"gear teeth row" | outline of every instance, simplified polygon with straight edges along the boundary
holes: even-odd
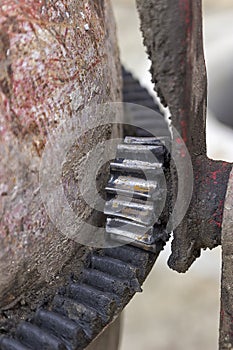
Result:
[[[150,95],[148,94],[148,90],[140,85],[139,81],[135,79],[132,75],[123,68],[124,83],[123,90],[123,101],[129,103],[134,103],[138,105],[147,107],[153,110],[154,111],[161,113],[161,112],[157,103],[155,103],[154,98]]]
[[[123,174],[123,175],[117,173],[113,175],[110,179],[106,188],[106,192],[116,194],[132,197],[130,198],[136,198],[144,200],[145,199],[149,199],[153,200],[159,197],[161,191],[159,185],[159,181],[152,180],[144,181],[144,179],[138,178],[134,176],[129,177]]]
[[[156,249],[156,241],[161,238],[160,216],[166,197],[166,189],[163,170],[167,159],[165,144],[156,138],[146,138],[126,137],[123,143],[117,146],[116,159],[110,166],[111,172],[111,176],[106,188],[108,199],[105,206],[104,212],[107,216],[106,231],[110,238],[124,244],[127,241],[133,245],[139,246],[147,250],[152,250]],[[116,164],[127,164],[127,173],[125,165],[116,169]]]
[[[9,337],[2,337],[0,340],[0,350],[39,350],[43,349],[52,350],[75,350],[84,349],[98,334],[124,307],[135,293],[141,290],[141,285],[156,258],[156,255],[141,251],[140,249],[125,246],[111,249],[107,249],[99,253],[93,253],[90,259],[90,267],[84,268],[76,284],[75,280],[71,281],[69,285],[56,294],[49,308],[47,309],[39,308],[31,320],[20,323],[16,330],[14,339]]]
[[[168,126],[168,124],[165,119],[156,100],[149,94],[147,89],[141,86],[138,80],[133,77],[131,73],[122,68],[123,78],[124,76],[123,95],[123,101],[128,104],[125,109],[125,116],[129,123],[133,122],[136,127],[125,127],[125,131],[124,135],[127,136],[128,135],[142,137],[153,136],[146,130],[159,130],[159,133],[156,133],[156,135],[165,136],[170,139],[170,132]]]
[[[164,148],[169,142],[167,123],[160,120],[156,121],[162,131],[160,140],[156,140],[139,128],[134,129],[125,140],[124,145],[119,147],[118,157],[111,165],[112,177],[107,186],[107,192],[113,199],[119,193],[122,200],[131,197],[139,205],[126,215],[138,219],[134,221],[127,218],[113,215],[107,219],[108,228],[115,238],[121,231],[122,224],[128,223],[127,238],[135,238],[135,232],[141,238],[133,244],[138,245],[141,249],[132,245],[126,245],[105,249],[91,253],[84,268],[79,276],[74,276],[67,286],[61,287],[48,306],[39,308],[33,317],[21,322],[11,335],[5,335],[0,338],[0,350],[80,350],[86,348],[90,343],[109,323],[113,321],[130,300],[136,292],[141,292],[141,286],[152,267],[164,245],[163,239],[164,233],[161,225],[145,226],[145,218],[151,218],[147,214],[143,217],[142,212],[146,213],[145,203],[151,203],[160,199],[164,192],[161,180],[164,165],[168,160]],[[145,105],[151,105],[154,111],[161,113],[157,104],[131,75],[123,70],[124,86],[123,92],[125,101]],[[133,112],[140,125],[141,111],[136,108]],[[144,109],[145,119],[150,122],[151,111]],[[137,158],[133,157],[136,146],[140,147]],[[112,214],[116,212],[114,205],[108,204]],[[141,236],[141,230],[146,227],[147,235]],[[155,160],[151,161],[150,152],[154,153]],[[144,249],[153,247],[153,253]],[[144,180],[145,174],[149,180],[146,184]],[[150,238],[157,237],[154,244]],[[147,160],[143,156],[145,151],[147,155]],[[121,208],[123,214],[125,208]],[[126,153],[128,158],[124,158]],[[136,215],[141,210],[140,215]]]
[[[124,218],[129,220],[129,223],[134,222],[139,223],[143,225],[150,226],[157,222],[158,222],[159,218],[154,211],[154,207],[153,202],[145,204],[140,202],[139,200],[130,198],[118,196],[114,198],[107,201],[105,208],[105,214],[109,216],[118,217]]]

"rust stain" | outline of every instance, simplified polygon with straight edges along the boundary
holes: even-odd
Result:
[[[75,11],[76,5],[71,4],[67,1],[57,2],[53,6],[45,1],[28,1],[22,0],[18,3],[4,0],[1,5],[0,14],[0,55],[4,53],[4,57],[0,57],[1,61],[6,67],[4,76],[0,76],[0,87],[5,98],[1,107],[5,120],[11,120],[13,134],[24,139],[26,135],[34,135],[31,124],[38,124],[34,130],[39,130],[41,136],[45,137],[49,126],[47,116],[51,115],[50,120],[55,116],[59,116],[67,104],[71,92],[83,83],[86,76],[92,72],[106,57],[105,49],[102,45],[105,37],[104,29],[99,20],[99,16],[90,3],[86,2],[83,6],[84,18],[80,15],[80,11]],[[85,31],[85,23],[89,23],[90,31]],[[77,26],[73,25],[72,21],[76,22]],[[5,49],[1,49],[1,42]],[[39,116],[46,115],[45,119]]]

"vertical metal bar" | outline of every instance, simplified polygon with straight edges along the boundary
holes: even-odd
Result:
[[[151,72],[155,87],[163,103],[169,107],[171,114],[172,126],[177,130],[185,142],[192,160],[194,180],[193,194],[189,208],[182,222],[174,231],[174,239],[172,245],[172,254],[169,260],[169,266],[180,272],[185,272],[200,254],[201,248],[212,248],[220,244],[223,207],[229,174],[232,165],[222,162],[216,162],[207,158],[206,151],[206,113],[207,91],[207,80],[203,49],[202,24],[202,0],[196,0],[151,0],[147,1],[136,0],[141,20],[141,27],[144,37],[144,42],[147,47],[149,56],[152,62]],[[177,176],[176,171],[172,165],[171,169],[173,193],[173,201],[176,202],[177,184]],[[187,152],[183,152],[180,157],[187,158]],[[179,144],[181,140],[178,136],[174,141]],[[181,172],[185,174],[185,168]]]
[[[227,194],[225,203],[224,208],[224,213],[222,233],[222,275],[221,298],[220,326],[219,350],[226,350],[233,349],[233,171],[232,169],[230,176]]]

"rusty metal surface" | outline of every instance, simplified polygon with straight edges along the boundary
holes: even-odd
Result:
[[[62,284],[71,263],[77,266],[77,272],[82,266],[87,250],[61,235],[50,222],[41,200],[39,190],[39,166],[47,137],[62,123],[90,103],[98,103],[120,99],[121,74],[114,23],[109,1],[30,1],[2,0],[0,8],[0,152],[1,156],[0,173],[1,182],[0,189],[0,306],[2,312],[9,315],[13,306],[21,304],[30,309],[35,301],[44,296],[36,291],[49,285],[52,292],[54,286]],[[74,173],[78,175],[82,166],[77,152],[73,148],[64,167],[64,183],[74,183]],[[110,137],[112,130],[104,126],[91,135],[97,142]],[[79,141],[80,152],[87,151],[91,144],[89,135]],[[76,201],[76,209],[88,216],[90,212],[83,203]],[[92,125],[92,117],[85,120],[87,125]]]
[[[233,211],[233,171],[232,169],[230,176],[226,199],[224,206],[223,228],[222,231],[222,275],[221,298],[220,324],[220,328],[219,349],[222,350],[233,349],[233,277]]]
[[[193,161],[194,175],[195,181],[191,203],[185,216],[182,222],[174,233],[174,239],[172,243],[172,254],[168,262],[169,266],[180,272],[185,272],[201,253],[201,249],[213,248],[221,244],[221,237],[223,214],[224,205],[229,175],[232,165],[221,161],[213,161],[207,158],[198,157]]]
[[[141,27],[149,56],[152,62],[151,72],[155,88],[161,98],[163,103],[170,108],[172,125],[179,133],[186,144],[192,159],[194,178],[194,185],[192,198],[188,211],[180,225],[174,231],[174,239],[172,245],[172,254],[169,260],[169,266],[180,272],[185,272],[200,254],[202,248],[212,248],[220,244],[223,208],[229,175],[232,165],[224,162],[215,162],[208,159],[206,155],[206,112],[207,84],[205,64],[203,50],[202,27],[202,1],[180,0],[173,1],[163,0],[154,0],[146,1],[136,0],[141,20]],[[176,170],[172,165],[173,202],[176,198],[177,186]],[[186,154],[181,149],[181,155],[185,160]],[[179,138],[173,142],[180,143]]]
[[[206,147],[205,134],[205,123],[207,91],[206,87],[207,83],[203,49],[202,26],[202,15],[201,0],[194,1],[188,0],[177,0],[173,1],[165,0],[158,0],[143,1],[137,0],[138,9],[141,19],[141,27],[149,56],[152,62],[151,72],[156,91],[158,92],[163,104],[168,105],[172,116],[172,123],[187,144],[191,154],[194,149],[196,155],[205,154]],[[192,132],[193,140],[190,136]]]

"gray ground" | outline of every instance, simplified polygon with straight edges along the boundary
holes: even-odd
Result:
[[[124,317],[124,325],[120,350],[212,350],[217,349],[218,336],[221,252],[219,247],[211,252],[204,252],[201,257],[186,275],[180,275],[168,269],[166,263],[170,247],[168,246],[159,259],[145,284],[143,293],[137,295],[126,309]],[[232,34],[233,28],[233,5],[231,0],[218,1],[212,0],[205,0],[204,4],[205,14],[205,34],[208,75],[211,86],[210,93],[215,94],[218,87],[218,82],[229,68],[225,62],[232,62],[229,56],[233,50]],[[150,74],[148,73],[149,63],[146,58],[141,38],[135,5],[133,0],[113,0],[115,14],[117,18],[119,39],[122,61],[142,82],[146,86],[152,91],[153,87],[150,83]],[[233,130],[226,128],[214,118],[213,112],[209,111],[207,136],[209,157],[233,161]],[[223,61],[219,60],[223,56]]]

